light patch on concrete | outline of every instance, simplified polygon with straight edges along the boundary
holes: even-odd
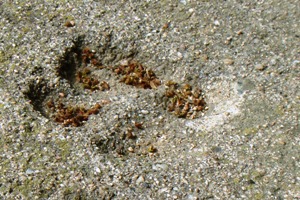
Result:
[[[238,93],[237,88],[237,84],[228,78],[222,77],[221,76],[220,80],[212,82],[206,89],[206,99],[208,103],[208,111],[204,115],[204,116],[197,119],[190,120],[185,123],[188,127],[192,128],[198,131],[208,131],[215,130],[215,128],[222,126],[227,123],[232,119],[238,116],[241,112],[240,108],[244,100],[244,96]]]

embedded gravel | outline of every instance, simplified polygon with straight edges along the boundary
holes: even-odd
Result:
[[[300,5],[297,0],[243,1],[168,0],[158,1],[106,1],[102,0],[68,1],[14,1],[4,0],[0,4],[0,199],[225,199],[300,199],[300,139],[299,135],[300,91]],[[195,119],[180,118],[166,109],[165,84],[168,80],[201,88],[208,108]],[[123,84],[111,68],[134,60],[153,71],[162,84],[155,89],[145,89]],[[52,99],[66,104],[90,108],[97,103],[102,105],[100,111],[89,116],[82,126],[66,126],[56,122],[47,104]],[[94,77],[109,84],[110,90],[84,90],[76,81],[76,74],[83,65],[90,67]],[[90,63],[84,63],[80,53],[86,47],[90,48],[103,67],[93,68]]]

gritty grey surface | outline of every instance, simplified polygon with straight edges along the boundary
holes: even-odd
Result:
[[[170,1],[89,1],[11,1],[5,0],[0,2],[0,189],[0,199],[296,199],[300,199],[300,139],[299,135],[300,89],[300,4],[298,0],[282,1],[278,0],[262,1],[194,1],[190,0]],[[58,73],[64,59],[71,60],[72,56],[66,57],[68,50],[87,46],[95,52],[97,57],[105,66],[115,66],[129,59],[137,60],[146,67],[152,69],[162,82],[170,80],[202,88],[208,108],[201,117],[194,119],[178,118],[164,108],[164,83],[155,90],[137,88],[123,84],[108,70],[95,70],[93,74],[111,85],[110,90],[90,92],[76,87]],[[99,102],[108,102],[97,115],[91,115],[82,127],[65,127],[55,122],[45,107],[46,99],[63,96],[64,103],[90,107]],[[126,132],[136,122],[143,122],[144,130],[133,128],[134,139],[126,138]],[[69,21],[76,23],[72,28],[64,25]]]

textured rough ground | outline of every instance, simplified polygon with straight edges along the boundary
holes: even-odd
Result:
[[[0,196],[4,199],[293,199],[300,198],[300,149],[299,128],[300,96],[299,92],[300,68],[300,5],[298,1],[224,1],[194,1],[190,0],[170,1],[71,1],[11,1],[5,0],[0,3],[0,149]],[[161,85],[156,89],[142,89],[123,84],[110,70],[104,69],[93,70],[93,75],[110,85],[110,90],[89,92],[73,82],[81,62],[78,55],[84,46],[94,50],[96,56],[104,66],[115,66],[133,58],[152,70],[163,83],[170,80],[202,88],[209,109],[200,118],[192,119],[178,118],[165,109],[165,86]],[[89,116],[89,120],[79,127],[65,127],[55,122],[45,103],[51,98],[60,100],[67,104],[91,107],[97,103],[110,102],[104,105],[98,114]],[[142,130],[134,126],[135,122],[144,124]]]

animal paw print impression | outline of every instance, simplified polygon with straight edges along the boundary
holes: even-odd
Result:
[[[97,53],[88,47],[83,47],[82,42],[77,41],[73,47],[66,50],[56,70],[59,78],[67,81],[72,89],[76,92],[72,94],[63,94],[64,88],[52,89],[47,88],[45,81],[39,83],[39,85],[33,84],[29,84],[29,90],[25,93],[30,100],[34,108],[44,116],[64,126],[71,126],[76,127],[84,125],[84,122],[88,120],[90,115],[95,115],[101,112],[101,108],[108,104],[110,100],[103,100],[98,102],[94,102],[94,106],[87,108],[81,105],[77,105],[66,100],[65,95],[73,96],[80,95],[87,95],[90,93],[107,91],[108,93],[121,84],[125,84],[140,89],[156,89],[163,86],[163,81],[158,78],[153,70],[145,67],[140,63],[132,59],[126,59],[120,62],[120,64],[115,66],[105,66],[97,56]],[[198,117],[207,109],[203,94],[201,89],[192,86],[188,84],[180,84],[170,80],[164,82],[165,92],[161,95],[165,101],[165,110],[180,118],[194,119]],[[120,82],[111,87],[107,81],[101,80],[101,76],[96,75],[99,72],[105,72]]]

